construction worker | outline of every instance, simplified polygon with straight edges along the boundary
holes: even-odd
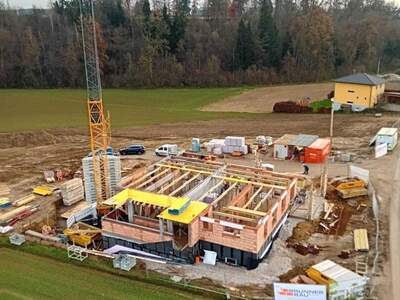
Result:
[[[303,164],[304,172],[303,173],[304,175],[308,175],[309,171],[309,167],[305,164]]]

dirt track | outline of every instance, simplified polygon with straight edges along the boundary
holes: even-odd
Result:
[[[290,85],[259,88],[245,92],[239,95],[231,97],[223,101],[222,101],[208,105],[202,108],[203,111],[234,112],[238,112],[265,113],[272,112],[273,106],[276,102],[283,101],[289,101],[287,100],[296,101],[302,99],[309,98],[314,101],[327,98],[328,93],[333,90],[333,83],[321,83],[319,84]]]

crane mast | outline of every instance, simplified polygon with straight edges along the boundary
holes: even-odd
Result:
[[[109,170],[109,165],[107,155],[107,151],[110,146],[110,139],[111,139],[109,118],[105,116],[102,97],[102,92],[99,61],[97,43],[96,25],[94,13],[94,5],[93,0],[80,0],[80,17],[82,40],[86,78],[87,90],[87,104],[89,125],[90,137],[90,145],[93,161],[93,171],[96,193],[97,202],[99,207],[102,201],[110,197]]]

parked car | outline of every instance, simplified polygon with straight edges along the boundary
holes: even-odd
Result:
[[[155,150],[155,154],[158,156],[164,156],[177,155],[178,153],[178,146],[175,144],[164,144]]]
[[[120,154],[123,155],[136,155],[140,154],[140,155],[145,153],[145,148],[144,146],[139,144],[134,144],[136,145],[130,145],[124,148],[121,148],[119,151]]]

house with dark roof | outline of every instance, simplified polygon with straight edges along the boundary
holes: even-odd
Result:
[[[334,80],[334,109],[340,109],[342,105],[350,105],[353,111],[361,111],[367,108],[373,108],[383,96],[385,88],[385,80],[379,77],[365,73],[357,73],[338,78]]]

